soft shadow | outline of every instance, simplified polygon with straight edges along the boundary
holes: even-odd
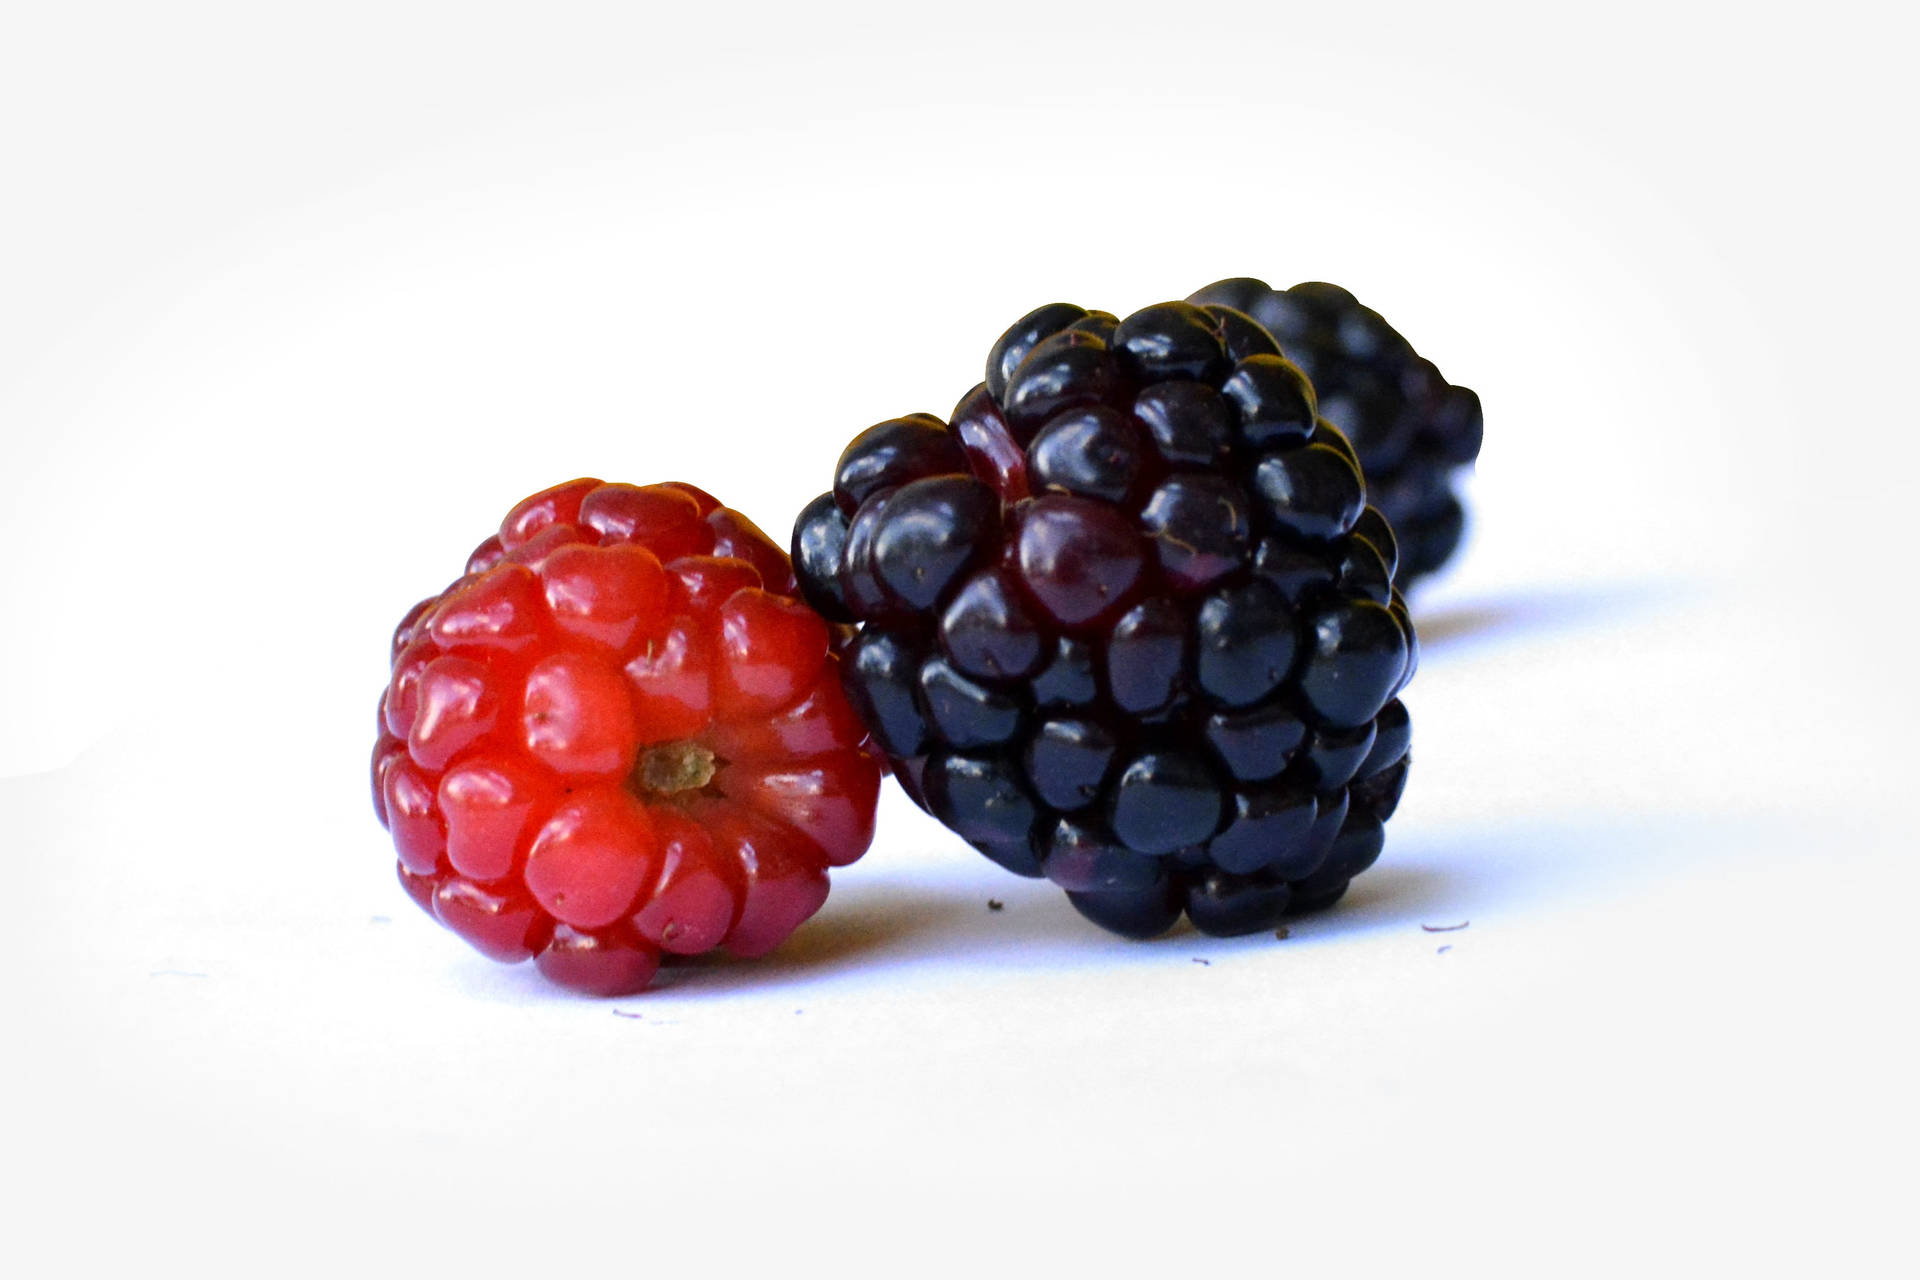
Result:
[[[1449,900],[1456,900],[1460,882],[1437,866],[1416,864],[1399,865],[1384,861],[1355,878],[1344,897],[1328,910],[1297,918],[1302,924],[1339,915],[1339,929],[1433,922],[1433,912],[1445,909]]]
[[[1521,595],[1457,602],[1435,609],[1416,609],[1414,619],[1422,650],[1436,651],[1487,639],[1529,639],[1552,633],[1634,621],[1679,596],[1683,587],[1676,582],[1658,581],[1530,590]]]
[[[986,895],[955,885],[922,885],[905,875],[879,880],[870,877],[844,889],[836,886],[824,907],[771,953],[758,959],[745,959],[718,952],[671,961],[661,967],[645,996],[679,993],[702,995],[768,987],[869,964],[880,956],[926,954],[942,950],[941,935],[951,939],[990,914]],[[451,976],[470,996],[514,1004],[578,1001],[545,981],[531,962],[505,967],[469,953],[452,961]]]
[[[982,863],[977,879],[903,867],[835,890],[823,910],[770,955],[756,961],[710,956],[662,969],[654,994],[696,997],[805,985],[814,979],[844,976],[882,959],[895,963],[958,958],[969,966],[1028,968],[1157,966],[1273,946],[1336,947],[1358,936],[1397,932],[1447,946],[1455,936],[1420,933],[1421,925],[1450,926],[1470,920],[1476,937],[1504,916],[1588,908],[1747,860],[1752,849],[1794,846],[1776,819],[1681,813],[1553,818],[1391,833],[1386,853],[1330,908],[1284,920],[1288,941],[1276,944],[1271,930],[1232,940],[1206,937],[1185,923],[1144,945],[1106,933],[1074,911],[1061,892],[1044,882],[1012,880]],[[514,1004],[578,1004],[578,999],[547,985],[530,964],[507,968],[470,955],[452,964],[455,981],[471,995]],[[1832,832],[1810,829],[1796,841],[1807,850],[1821,850]]]
[[[897,952],[919,951],[918,941],[950,929],[964,917],[984,910],[978,896],[896,881],[880,891],[863,885],[864,892],[832,895],[820,913],[808,921],[769,955],[750,961],[713,953],[663,967],[653,985],[657,990],[720,992],[827,973]]]

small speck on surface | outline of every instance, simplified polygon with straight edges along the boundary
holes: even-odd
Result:
[[[1005,905],[1002,901],[995,899],[989,899],[987,902],[988,910],[995,912],[1003,911]]]
[[[1452,950],[1451,944],[1445,944],[1437,948],[1436,955],[1442,955],[1447,953]]]
[[[644,1015],[639,1012],[634,1012],[617,1009],[613,1009],[612,1012],[615,1017],[635,1020],[642,1019]]]
[[[370,917],[370,923],[378,925],[388,924],[392,923],[392,917],[385,915],[374,915]]]
[[[1422,923],[1420,927],[1424,932],[1437,933],[1458,931],[1466,928],[1472,923],[1468,920],[1457,924],[1445,925],[1434,925]]]
[[[1290,929],[1283,926],[1276,930],[1274,936],[1276,940],[1287,940],[1290,936]]]
[[[1210,960],[1205,958],[1197,957],[1192,957],[1193,962],[1205,966],[1210,966]]]

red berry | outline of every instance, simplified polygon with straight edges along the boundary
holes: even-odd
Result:
[[[649,625],[660,621],[666,600],[667,580],[659,562],[647,549],[627,543],[609,546],[569,545],[552,552],[542,570],[547,605],[561,631],[614,651],[626,649]]]
[[[519,502],[446,593],[412,607],[396,630],[372,763],[374,809],[393,837],[402,885],[420,906],[489,957],[512,963],[532,958],[551,981],[578,991],[612,996],[644,988],[665,955],[684,956],[721,948],[740,956],[764,955],[821,906],[829,868],[855,861],[871,842],[880,773],[859,720],[843,698],[829,626],[796,598],[790,561],[754,524],[690,485],[629,486],[578,479]]]
[[[618,668],[591,653],[564,650],[543,657],[525,678],[523,698],[524,749],[559,775],[575,779],[600,778],[619,780],[632,770],[638,747],[632,704],[624,678]]]
[[[434,659],[422,669],[419,678],[418,709],[409,733],[408,749],[415,762],[428,769],[443,769],[453,756],[493,731],[499,713],[498,691],[490,686],[488,668],[473,660],[449,655]]]
[[[712,552],[714,556],[742,560],[753,566],[759,574],[766,589],[783,596],[794,596],[796,585],[788,554],[742,514],[725,508],[717,508],[705,517],[714,537]]]
[[[745,872],[736,859],[721,859],[708,829],[686,815],[665,810],[658,825],[662,863],[661,877],[648,904],[633,918],[637,931],[664,951],[680,954],[697,954],[719,946],[735,923],[745,886]]]
[[[516,855],[531,844],[536,823],[556,808],[561,790],[549,772],[516,754],[471,757],[443,774],[438,790],[438,803],[447,827],[447,857],[458,873],[476,881],[495,881],[509,876],[515,869]]]
[[[634,730],[641,745],[694,737],[711,720],[711,692],[709,674],[713,646],[706,627],[698,616],[683,616],[676,618],[660,641],[650,642],[626,664],[625,671],[632,699]]]
[[[639,892],[656,880],[659,860],[658,840],[647,810],[622,786],[602,786],[573,794],[552,814],[536,836],[529,853],[525,873],[526,886],[553,917],[583,930],[606,926],[629,914]]]
[[[790,829],[747,806],[733,806],[723,811],[717,808],[704,815],[720,856],[744,868],[747,882],[738,917],[723,945],[735,954],[751,958],[766,954],[823,904],[828,894],[828,878],[815,847]]]
[[[518,963],[532,957],[538,951],[550,925],[533,902],[511,891],[499,891],[455,877],[440,884],[433,896],[433,910],[440,921],[490,958],[508,963]]]
[[[492,570],[468,577],[448,591],[427,619],[426,634],[440,650],[493,649],[522,654],[542,642],[546,618],[539,577],[523,564],[506,562]]]
[[[582,932],[565,925],[557,925],[548,944],[535,957],[536,966],[550,981],[586,995],[616,996],[645,989],[660,965],[659,953],[627,929],[618,928],[597,933]]]
[[[719,659],[715,666],[714,697],[716,708],[732,720],[768,715],[792,704],[812,684],[828,651],[828,634],[825,622],[805,603],[757,589],[746,589],[734,593],[719,610]]]
[[[706,527],[699,501],[679,486],[658,485],[642,488],[629,485],[608,484],[590,492],[580,505],[580,520],[587,529],[597,533],[603,543],[624,541],[646,546],[665,563],[685,555],[703,555],[712,549],[712,531]]]
[[[435,806],[434,786],[413,761],[403,756],[384,772],[385,816],[402,866],[417,875],[430,875],[438,870],[446,852],[446,840]]]
[[[598,481],[584,478],[549,488],[524,499],[512,509],[502,522],[499,533],[501,543],[510,550],[523,544],[550,527],[575,525],[579,522],[583,499],[600,485]]]
[[[761,575],[747,562],[737,558],[699,555],[679,558],[671,562],[669,581],[673,610],[680,614],[701,613],[726,601],[737,591],[750,587],[757,588],[764,584]]]

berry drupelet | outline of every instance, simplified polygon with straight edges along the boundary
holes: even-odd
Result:
[[[829,619],[861,624],[843,659],[849,695],[912,797],[957,833],[1011,871],[1053,879],[1094,922],[1133,938],[1160,934],[1184,911],[1199,930],[1224,936],[1271,928],[1285,913],[1329,905],[1378,854],[1406,775],[1410,729],[1397,694],[1415,668],[1415,635],[1393,581],[1397,547],[1387,522],[1367,504],[1360,469],[1345,435],[1317,414],[1314,388],[1264,329],[1238,310],[1173,302],[1147,308],[1125,319],[1060,303],[1022,318],[992,347],[985,381],[962,398],[949,423],[924,414],[880,423],[856,437],[841,456],[832,487],[798,517],[792,547],[802,592]]]
[[[1475,461],[1482,442],[1482,413],[1478,396],[1468,388],[1452,385],[1378,314],[1335,285],[1310,281],[1279,291],[1254,278],[1220,280],[1190,296],[1190,303],[1226,305],[1250,315],[1269,331],[1293,362],[1309,376],[1319,396],[1320,413],[1346,433],[1363,467],[1369,500],[1388,518],[1400,542],[1399,584],[1404,587],[1441,567],[1461,544],[1465,514],[1453,487],[1454,473]]]
[[[615,995],[645,988],[662,960],[722,948],[745,957],[768,952],[825,902],[828,868],[857,860],[872,838],[880,770],[843,692],[827,623],[797,598],[789,558],[748,520],[690,485],[610,485],[584,478],[539,493],[518,504],[445,593],[415,605],[398,626],[372,763],[374,807],[397,848],[401,884],[423,909],[496,961],[533,960],[550,981],[588,994]]]

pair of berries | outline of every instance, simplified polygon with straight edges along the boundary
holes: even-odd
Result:
[[[1236,280],[1125,318],[1056,303],[1025,316],[991,349],[985,381],[962,398],[949,423],[923,414],[870,427],[842,453],[832,488],[800,513],[789,558],[748,520],[692,486],[569,482],[520,502],[447,591],[413,608],[398,628],[373,763],[374,805],[394,837],[402,883],[421,906],[492,958],[534,963],[560,986],[607,995],[644,988],[661,963],[719,948],[744,957],[768,952],[825,902],[828,868],[854,862],[871,841],[882,757],[914,800],[1010,871],[1053,879],[1087,918],[1127,937],[1152,937],[1185,915],[1205,933],[1244,934],[1333,901],[1377,857],[1407,775],[1410,723],[1396,695],[1414,672],[1417,642],[1397,583],[1439,566],[1462,526],[1448,473],[1478,452],[1479,406],[1343,290]]]

